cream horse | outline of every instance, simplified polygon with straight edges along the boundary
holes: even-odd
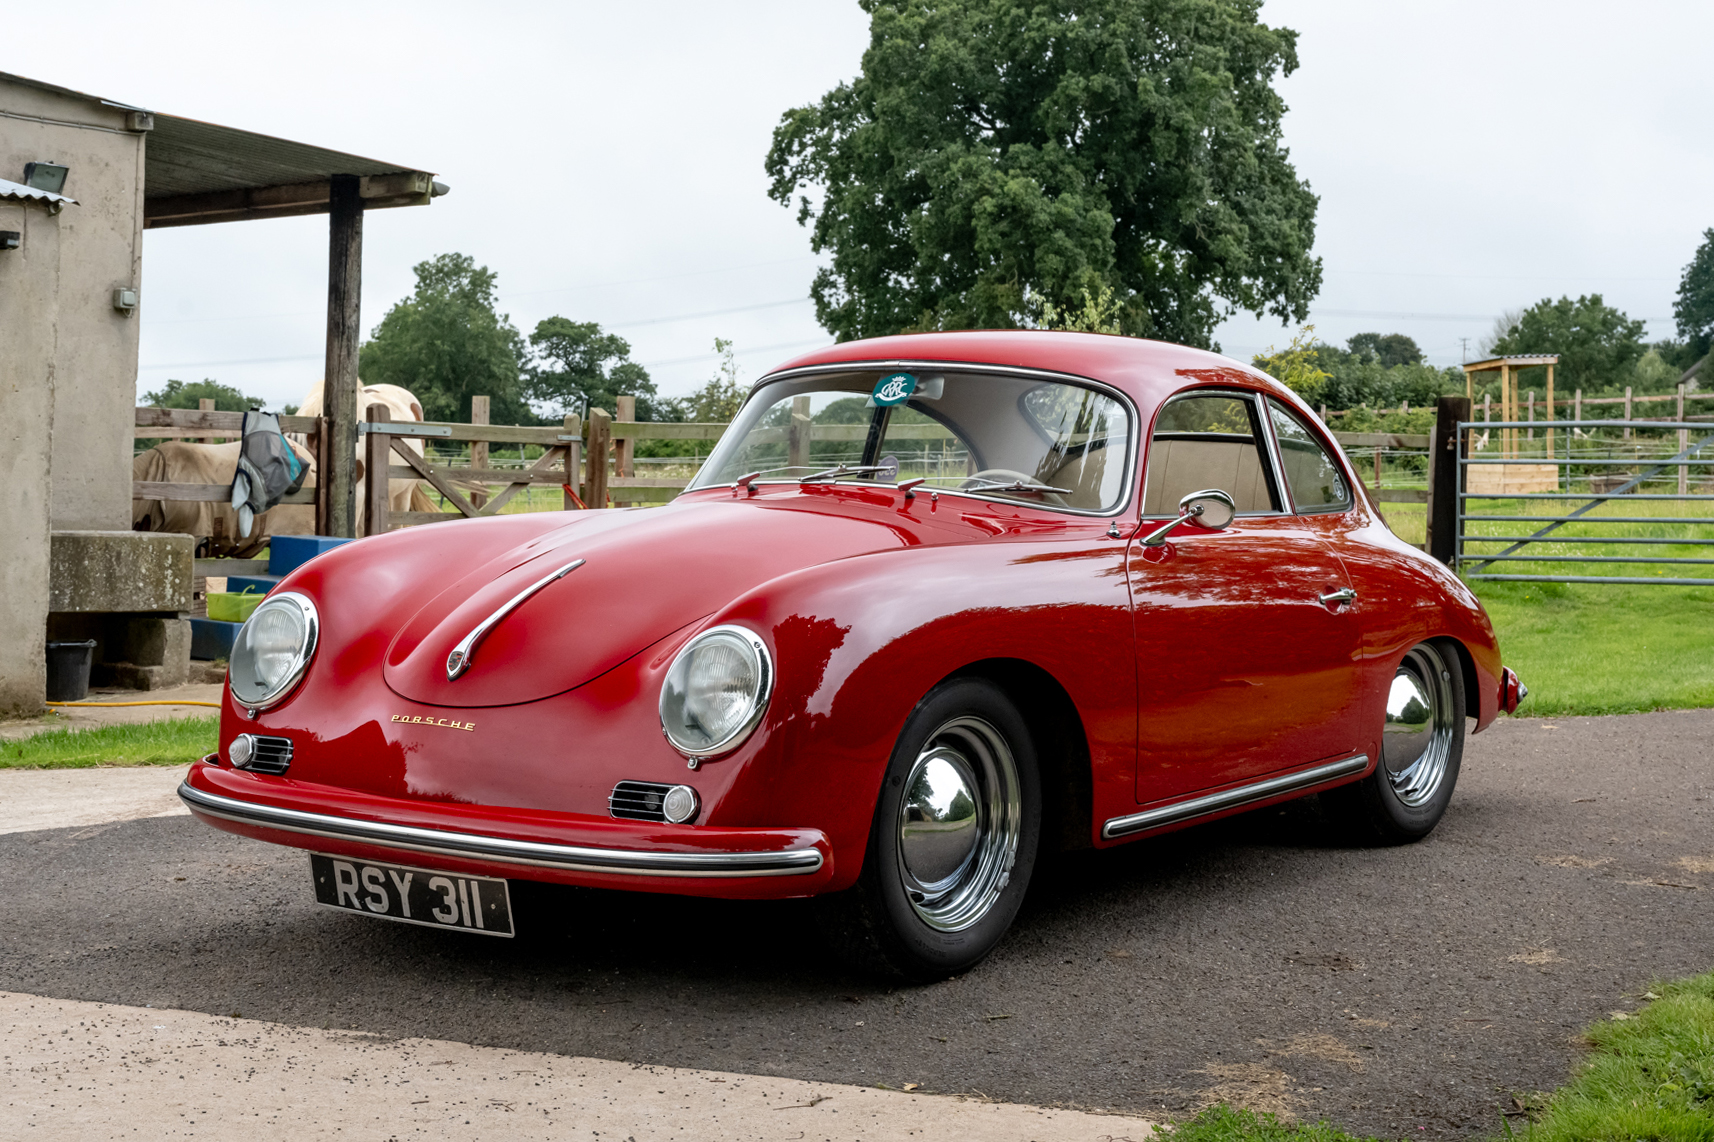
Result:
[[[409,390],[392,384],[363,385],[359,380],[357,392],[357,413],[359,421],[366,420],[368,409],[375,406],[386,407],[393,421],[423,421],[424,415],[421,404]],[[431,512],[440,510],[424,491],[421,479],[390,479],[388,488],[389,510],[396,512]],[[356,453],[358,477],[355,500],[358,505],[358,535],[364,534],[366,519],[362,507],[367,475],[363,470],[364,444],[360,437]],[[324,383],[318,380],[306,394],[297,414],[301,416],[321,416],[324,412]],[[404,437],[404,445],[419,456],[423,456],[424,446],[421,437]]]

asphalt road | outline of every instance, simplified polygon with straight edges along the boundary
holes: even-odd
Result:
[[[161,1007],[627,1061],[983,1095],[1004,1100],[1180,1116],[1217,1097],[1395,1138],[1493,1135],[1514,1093],[1553,1089],[1578,1057],[1578,1029],[1612,1011],[1632,1008],[1650,980],[1714,967],[1714,710],[1612,718],[1509,721],[1470,741],[1451,813],[1429,841],[1400,849],[1351,849],[1334,840],[1312,801],[1064,862],[1040,875],[1012,934],[985,965],[939,986],[891,990],[830,968],[801,904],[735,904],[518,886],[519,939],[504,942],[340,915],[312,905],[306,856],[225,835],[180,816],[0,836],[6,923],[0,927],[0,991]]]

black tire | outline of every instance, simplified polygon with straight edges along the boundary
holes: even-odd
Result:
[[[1444,641],[1428,641],[1410,649],[1396,666],[1383,719],[1380,756],[1368,777],[1323,795],[1362,841],[1384,844],[1414,843],[1429,835],[1444,815],[1458,779],[1465,735],[1465,694],[1458,650]],[[1417,708],[1425,695],[1432,704],[1425,719]]]
[[[883,779],[860,878],[854,887],[819,901],[824,930],[848,964],[868,974],[925,982],[964,972],[986,957],[1007,931],[1027,891],[1039,844],[1041,801],[1036,753],[1026,724],[999,687],[983,679],[965,678],[945,682],[925,696],[905,724]],[[932,820],[936,801],[947,805],[948,820]]]

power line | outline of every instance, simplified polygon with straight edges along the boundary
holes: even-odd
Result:
[[[806,348],[828,344],[828,339],[824,337],[809,341],[802,341],[764,346],[734,351],[734,356],[739,357],[768,352],[775,352],[798,348]],[[716,358],[717,354],[710,352],[694,356],[663,361],[643,362],[644,367],[651,369],[704,361]]]
[[[813,299],[806,297],[690,314],[685,314],[605,325],[603,329],[622,329],[740,313],[806,303]]]
[[[795,257],[751,264],[685,272],[612,282],[570,286],[530,291],[507,291],[504,297],[524,297],[584,290],[608,288],[723,273],[738,272],[750,269],[796,263],[815,259],[815,255],[803,255]]]

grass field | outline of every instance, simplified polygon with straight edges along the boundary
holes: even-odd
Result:
[[[82,730],[52,730],[20,740],[0,742],[0,768],[82,768],[106,765],[129,766],[186,764],[216,749],[219,717],[206,716],[102,727]]]
[[[1629,713],[1654,709],[1714,706],[1714,587],[1653,586],[1642,581],[1652,577],[1714,578],[1714,563],[1684,566],[1608,563],[1595,565],[1526,561],[1492,563],[1488,571],[1515,574],[1626,576],[1640,580],[1637,584],[1581,584],[1477,580],[1471,583],[1493,620],[1506,664],[1516,671],[1532,692],[1518,712],[1526,716]],[[1530,554],[1714,558],[1714,515],[1705,523],[1598,523],[1603,516],[1688,518],[1704,514],[1707,504],[1660,501],[1619,501],[1602,506],[1587,519],[1559,529],[1564,541],[1531,546]],[[1390,527],[1409,542],[1424,541],[1425,515],[1422,505],[1383,504]],[[1541,507],[1554,501],[1485,501],[1475,510],[1484,515],[1539,515],[1562,509]],[[1579,543],[1592,537],[1639,537],[1708,538],[1708,545],[1682,544],[1669,546]],[[1469,525],[1470,534],[1528,535],[1541,525],[1515,521],[1476,521]],[[1467,544],[1467,551],[1500,551],[1503,544]]]

